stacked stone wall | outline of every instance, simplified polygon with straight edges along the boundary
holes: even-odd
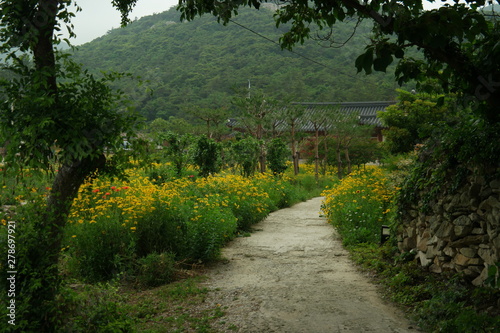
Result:
[[[428,267],[430,271],[437,273],[448,271],[460,272],[470,279],[474,285],[482,285],[488,277],[488,268],[500,261],[500,179],[487,180],[483,177],[472,176],[467,179],[466,184],[452,194],[448,194],[445,189],[425,205],[422,200],[408,205],[403,211],[403,222],[398,229],[398,247],[402,252],[415,251],[416,259],[423,266]],[[423,199],[428,193],[421,191],[418,196]]]

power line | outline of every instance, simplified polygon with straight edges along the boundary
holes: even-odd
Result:
[[[290,52],[313,63],[331,70],[339,74],[344,75],[352,79],[358,80],[359,78],[343,72],[338,70],[331,67],[304,55],[293,50],[287,49]],[[279,46],[281,49],[281,45],[277,42],[267,37],[256,31],[230,19],[229,21],[244,29],[249,31],[254,34],[274,44]],[[373,86],[377,87],[381,87],[370,82],[364,82],[366,83]]]

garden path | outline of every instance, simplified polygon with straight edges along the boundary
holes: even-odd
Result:
[[[226,315],[222,317],[217,325],[220,332],[268,333],[273,332],[288,333],[373,332],[387,333],[392,332],[412,332],[416,331],[400,311],[383,300],[367,277],[360,273],[349,259],[333,229],[319,214],[322,197],[314,199],[271,213],[268,218],[256,225],[256,231],[249,237],[236,238],[223,251],[224,261],[209,270],[206,285],[210,290],[207,302],[220,305]]]

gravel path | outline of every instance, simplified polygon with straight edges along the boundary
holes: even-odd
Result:
[[[370,332],[390,333],[416,332],[400,311],[382,300],[375,287],[351,262],[332,228],[319,213],[322,198],[316,198],[273,213],[266,219],[254,227],[258,230],[249,237],[236,239],[223,250],[223,256],[226,260],[209,270],[207,285],[210,291],[208,302],[219,304],[226,313],[219,323],[220,332],[291,333]]]

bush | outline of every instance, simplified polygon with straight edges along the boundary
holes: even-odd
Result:
[[[338,231],[342,238],[345,245],[353,245],[368,242],[375,243],[379,241],[380,237],[380,230],[382,225],[388,222],[387,214],[391,211],[391,204],[394,194],[394,190],[390,189],[387,184],[387,180],[380,169],[376,167],[367,167],[366,170],[359,170],[342,179],[339,185],[323,192],[325,199],[322,206],[323,213],[328,217],[329,221]]]
[[[136,248],[136,252],[137,256],[142,257],[155,253],[170,252],[180,256],[185,252],[186,245],[186,237],[187,221],[189,218],[189,207],[177,198],[172,198],[168,204],[159,200],[155,204],[155,209],[151,211],[139,219],[137,221],[135,236]]]
[[[105,220],[99,220],[94,223],[87,223],[77,226],[71,226],[67,229],[70,235],[74,229],[74,234],[70,236],[72,238],[68,242],[71,249],[71,256],[70,263],[76,268],[78,276],[89,282],[94,282],[105,281],[113,278],[120,273],[132,268],[132,264],[135,256],[134,240],[134,236],[129,227],[123,225],[120,220],[109,218]]]
[[[210,261],[217,258],[220,253],[220,249],[228,240],[232,239],[237,229],[237,219],[232,213],[226,202],[218,196],[212,196],[210,197],[198,198],[193,208],[193,216],[187,221],[186,240],[187,244],[185,257],[192,260]]]
[[[35,200],[18,207],[15,216],[11,217],[10,224],[3,219],[0,230],[0,253],[4,259],[0,265],[0,285],[3,291],[0,297],[2,304],[0,312],[4,321],[2,325],[12,328],[12,332],[40,332],[58,325],[55,315],[57,306],[56,302],[46,302],[54,299],[60,284],[60,279],[54,257],[47,254],[47,250],[53,243],[47,226],[42,228],[44,216],[42,213],[47,209],[41,196],[33,199]],[[10,311],[5,304],[15,299],[15,326],[8,325],[7,321],[13,319],[7,316]],[[15,289],[11,289],[11,280],[6,280],[13,275],[15,279]],[[17,271],[13,274],[7,271]]]
[[[140,284],[147,287],[156,287],[170,282],[173,280],[175,269],[175,255],[172,253],[151,253],[145,257],[138,259],[137,264],[138,264],[137,271],[137,279]]]
[[[60,298],[60,306],[62,325],[61,332],[86,332],[109,333],[128,333],[134,332],[132,318],[131,320],[123,307],[120,304],[123,299],[116,287],[109,283],[107,284],[87,285],[75,286],[78,290],[67,287],[63,291]]]
[[[193,159],[199,170],[200,177],[206,177],[212,174],[217,173],[220,169],[221,164],[221,160],[220,156],[221,148],[214,140],[210,139],[205,136],[201,136],[198,140],[195,148],[194,155]]]
[[[288,160],[291,155],[291,153],[283,139],[279,138],[274,138],[268,143],[267,159],[269,167],[274,175],[280,175],[284,173],[288,166],[287,163]]]

